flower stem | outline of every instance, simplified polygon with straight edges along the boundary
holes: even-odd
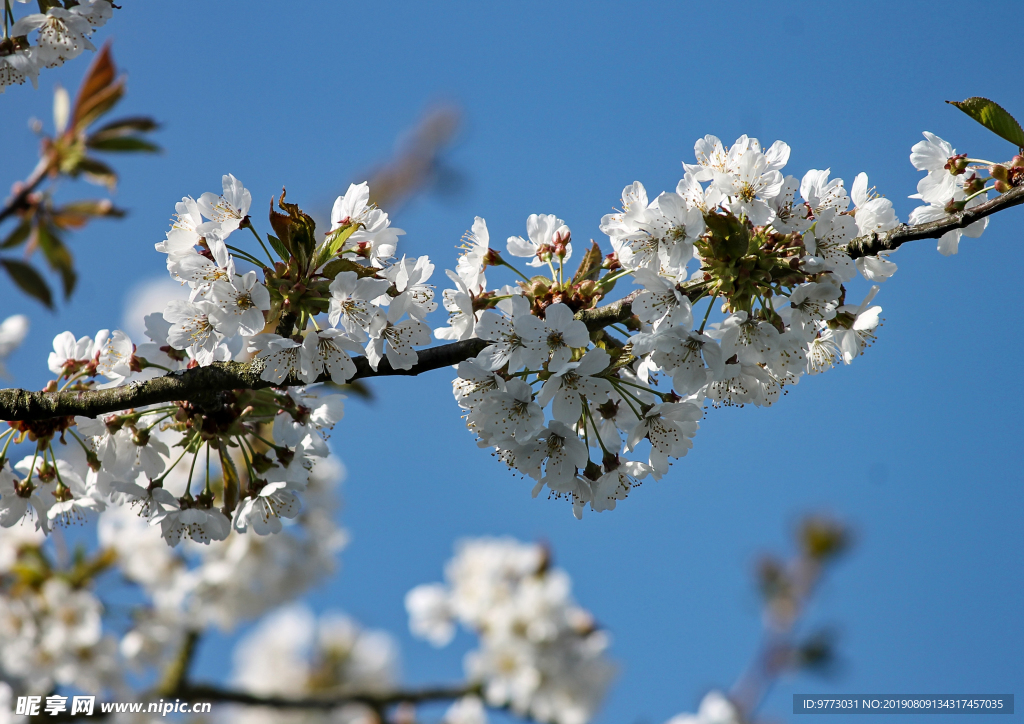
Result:
[[[186,491],[191,498],[191,485],[194,473],[194,471],[199,452],[198,448],[194,454],[192,463],[190,469],[188,481]]]
[[[274,265],[274,260],[272,256],[262,240],[260,236],[253,226],[249,222],[248,227],[256,238],[262,248],[267,255],[270,262],[271,267],[275,266]]]
[[[585,401],[583,408],[584,408],[584,430],[586,433],[586,419],[589,418],[593,425],[595,430],[595,435],[601,449],[606,455],[610,456],[611,454],[604,444],[602,439],[596,422],[588,406]]]
[[[225,244],[226,248],[240,256],[245,260],[256,265],[261,268],[264,266],[262,262],[254,256],[235,246]]]
[[[504,266],[512,270],[516,274],[524,280],[530,283],[530,278],[528,277],[518,269],[502,258],[499,263],[500,266]]]
[[[637,418],[642,420],[642,416],[632,404],[628,398],[629,397],[633,397],[633,399],[638,399],[626,390],[620,388],[616,383],[617,381],[621,381],[621,379],[616,380],[611,380],[613,385],[620,394],[628,406]]]
[[[701,325],[698,331],[698,334],[703,334],[705,327],[717,297],[717,295],[714,297],[712,297],[707,309]]]
[[[0,451],[0,469],[2,469],[6,461],[6,456],[8,448],[10,444],[14,437],[14,430],[12,427],[9,431],[9,435],[5,443],[2,451]]]
[[[204,491],[205,494],[209,495],[213,494],[210,485],[211,478],[210,471],[210,446],[206,444],[206,477]]]
[[[966,203],[970,201],[981,194],[985,194],[990,191],[994,190],[994,186],[990,186],[982,189],[972,194],[965,198],[964,203]]]
[[[154,486],[161,487],[164,480],[168,475],[187,453],[188,445],[186,446],[179,458],[172,464],[168,468],[165,473],[153,481]]]
[[[612,283],[625,276],[632,274],[632,270],[624,269],[621,271],[609,274],[599,281],[599,284],[603,286]]]

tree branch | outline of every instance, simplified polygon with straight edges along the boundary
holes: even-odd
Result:
[[[296,378],[290,378],[277,385],[260,378],[261,366],[259,362],[224,362],[171,373],[151,380],[109,389],[54,392],[36,392],[16,388],[0,390],[0,421],[37,421],[53,418],[79,415],[90,417],[153,404],[189,400],[202,406],[215,403],[218,393],[234,389],[261,389],[274,386],[283,387],[308,384]],[[418,350],[418,362],[409,370],[394,370],[385,357],[374,371],[364,356],[353,358],[357,371],[352,380],[396,375],[415,376],[433,370],[454,365],[475,356],[490,343],[476,338]],[[581,311],[576,316],[592,330],[626,320],[632,315],[630,304],[636,292],[623,299],[599,308]],[[329,382],[329,376],[324,374],[316,382]]]
[[[349,704],[362,704],[379,710],[396,704],[409,703],[413,704],[437,701],[451,701],[473,694],[480,694],[480,684],[468,684],[399,690],[377,693],[361,692],[309,695],[301,698],[269,695],[267,696],[221,688],[216,686],[199,684],[182,687],[174,692],[171,696],[194,702],[205,701],[288,709],[328,710]]]
[[[188,674],[194,659],[199,640],[200,634],[196,629],[187,631],[177,654],[171,662],[162,677],[157,691],[166,692],[167,696],[172,696],[177,691],[187,686]]]
[[[103,390],[52,392],[38,392],[16,389],[0,390],[0,421],[34,421],[77,415],[89,417],[159,403],[188,400],[201,405],[213,403],[219,392],[234,389],[261,389],[276,385],[260,378],[261,367],[255,362],[225,362],[173,373],[144,382]],[[1024,187],[1016,187],[994,199],[936,221],[910,226],[904,224],[888,232],[855,238],[848,245],[849,256],[856,258],[893,250],[909,241],[940,237],[949,231],[963,228],[994,213],[1024,203]],[[478,354],[489,343],[479,339],[471,339],[420,350],[417,364],[407,370],[394,370],[385,358],[375,371],[364,357],[353,358],[357,369],[353,380],[394,375],[415,376],[438,368],[455,365]],[[641,291],[637,290],[617,301],[604,306],[579,312],[576,316],[592,331],[627,320],[632,316],[631,303]],[[685,284],[685,292],[692,298],[702,296],[701,282]],[[307,384],[295,378],[290,378],[275,386],[284,387]],[[328,375],[322,375],[316,382],[328,382]]]
[[[454,701],[465,696],[481,694],[481,684],[467,684],[404,689],[379,692],[338,692],[330,694],[313,694],[302,697],[291,697],[275,695],[262,695],[203,684],[190,685],[186,684],[171,691],[158,691],[143,695],[137,701],[155,705],[158,698],[162,701],[182,700],[190,704],[204,703],[235,704],[247,706],[282,709],[327,711],[350,704],[361,704],[380,711],[397,704],[416,704],[434,702]],[[30,718],[34,722],[64,722],[76,720],[81,715],[72,715],[67,711],[54,715],[40,715]],[[90,718],[101,719],[108,717],[113,712],[103,712],[98,706]],[[498,709],[508,708],[499,706],[489,708]]]
[[[972,223],[997,212],[1024,203],[1024,187],[1016,187],[1006,193],[977,206],[949,215],[943,219],[911,226],[904,224],[881,234],[873,234],[856,238],[848,244],[849,255],[855,259],[866,256],[876,255],[881,252],[894,250],[906,242],[917,240],[938,238],[950,231],[964,228]]]
[[[296,378],[290,378],[277,385],[260,378],[261,366],[260,362],[223,362],[171,373],[151,380],[103,390],[51,392],[36,392],[19,389],[0,390],[0,419],[11,421],[30,421],[77,415],[90,417],[146,405],[183,400],[194,401],[201,405],[216,397],[217,393],[233,389],[260,389],[276,386],[284,387],[308,384]],[[489,343],[479,339],[471,339],[418,351],[420,361],[410,370],[394,370],[387,359],[382,360],[375,372],[364,357],[353,358],[358,370],[352,380],[379,376],[418,375],[428,371],[455,364],[478,354]],[[316,382],[329,381],[330,376],[322,375]]]
[[[20,186],[17,191],[0,209],[0,223],[5,220],[14,213],[28,207],[27,198],[33,193],[49,172],[51,162],[49,158],[44,157],[26,180]]]
[[[584,322],[588,329],[592,331],[627,320],[632,316],[631,303],[642,290],[638,290],[631,293],[622,299],[601,307],[577,313],[576,318]]]

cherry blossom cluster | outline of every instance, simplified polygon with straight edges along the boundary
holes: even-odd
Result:
[[[36,86],[40,70],[59,66],[81,54],[85,50],[96,50],[90,39],[96,29],[103,26],[113,14],[113,4],[108,0],[83,0],[64,4],[68,6],[52,5],[43,13],[30,14],[22,17],[8,27],[8,16],[13,17],[11,0],[4,0],[4,36],[0,44],[0,94],[10,85],[22,85],[27,78]],[[35,34],[35,45],[30,39]]]
[[[299,696],[320,694],[343,688],[367,693],[384,692],[394,689],[398,679],[398,649],[393,639],[384,631],[364,629],[350,617],[338,612],[328,612],[318,617],[303,604],[292,604],[272,612],[235,647],[231,683],[240,690],[266,696],[274,695],[295,698]],[[370,706],[349,703],[326,714],[299,715],[290,722],[333,722],[371,724],[378,720]],[[263,710],[239,709],[228,719],[236,724],[280,721],[280,715]]]
[[[36,441],[35,451],[12,466],[8,461],[0,471],[0,526],[11,527],[28,515],[37,527],[48,533],[51,524],[74,524],[110,506],[130,505],[173,546],[185,537],[201,543],[226,539],[232,528],[264,535],[279,532],[284,519],[297,517],[301,507],[296,493],[306,490],[313,464],[329,454],[325,437],[343,414],[343,395],[299,387],[281,391],[267,389],[240,391],[223,400],[215,421],[187,403],[150,406],[95,418],[54,419],[43,425],[11,423],[3,451],[16,438]],[[123,332],[100,330],[95,339],[64,333],[56,337],[49,362],[50,370],[59,376],[64,390],[101,389],[187,368],[196,358],[167,344],[171,324],[157,313],[146,318],[150,342],[135,347]],[[223,344],[212,349],[211,359],[231,359],[231,354]],[[69,453],[82,452],[77,465],[69,461]],[[214,506],[215,495],[225,504]],[[78,447],[68,445],[68,435]]]
[[[773,405],[800,378],[853,362],[874,340],[882,311],[872,300],[897,267],[885,254],[851,258],[848,243],[895,229],[898,223],[891,201],[874,193],[862,172],[848,189],[826,169],[783,176],[791,150],[779,140],[766,149],[745,135],[727,147],[716,137],[701,138],[677,188],[651,199],[640,181],[623,189],[620,211],[604,216],[599,227],[611,239],[611,254],[592,242],[572,273],[573,233],[560,217],[539,214],[528,216],[525,235],[507,238],[507,257],[491,246],[486,221],[477,216],[441,298],[449,320],[432,335],[451,342],[480,340],[483,346],[462,356],[452,388],[470,431],[506,465],[534,481],[533,492],[571,500],[574,515],[611,510],[641,481],[665,476],[673,460],[686,455],[708,407]],[[149,380],[217,364],[242,364],[254,383],[249,387],[103,415],[14,423],[0,438],[0,527],[31,517],[39,529],[79,521],[112,505],[130,505],[169,542],[225,540],[231,531],[273,534],[298,514],[312,465],[329,454],[326,438],[343,413],[343,398],[329,387],[348,383],[357,374],[356,354],[371,370],[412,371],[432,334],[426,318],[436,307],[430,258],[396,256],[401,231],[370,199],[368,184],[354,184],[334,203],[329,230],[318,235],[313,219],[282,195],[269,216],[273,234],[260,235],[250,218],[251,194],[234,175],[225,175],[222,192],[182,198],[164,240],[155,245],[184,294],[145,319],[148,340],[136,345],[122,330],[102,330],[93,338],[64,333],[54,340],[48,391],[84,392],[144,384]],[[910,216],[921,222],[980,203],[1021,169],[968,158],[931,133],[910,155],[924,176],[914,197],[926,202]],[[939,251],[953,253],[962,234],[978,235],[984,220],[940,238]],[[503,267],[520,276],[516,284],[489,285],[486,270]],[[847,300],[858,274],[870,285],[859,304]],[[639,288],[609,304],[616,287],[627,276]],[[10,444],[35,443],[15,464],[7,459]],[[75,466],[64,452],[70,446],[84,452],[84,464]],[[524,260],[533,277],[516,268],[511,259]]]
[[[52,575],[49,564],[37,553],[44,542],[43,531],[27,526],[17,526],[0,534],[0,669],[7,678],[18,681],[25,690],[45,692],[58,685],[96,691],[113,687],[118,681],[117,639],[102,628],[102,604],[93,591],[77,585],[73,577]],[[31,579],[31,585],[13,585],[18,576]]]
[[[571,580],[564,570],[552,567],[548,551],[540,545],[522,543],[510,538],[492,539],[462,540],[445,569],[446,584],[424,584],[413,589],[405,596],[411,632],[439,647],[451,642],[458,624],[480,637],[480,648],[466,656],[466,673],[470,681],[481,684],[485,704],[494,707],[509,707],[515,712],[540,722],[560,724],[583,724],[591,719],[603,699],[615,670],[605,653],[610,640],[588,611],[578,606],[571,596]],[[475,706],[467,701],[465,709]]]
[[[807,171],[801,178],[782,175],[791,150],[780,140],[763,150],[758,140],[742,136],[729,147],[712,135],[695,143],[696,164],[684,163],[684,175],[675,189],[651,199],[640,181],[623,189],[620,211],[603,217],[600,228],[610,239],[614,253],[602,257],[595,244],[570,280],[565,267],[573,252],[570,229],[554,215],[530,215],[525,236],[508,237],[507,252],[550,274],[523,278],[516,288],[489,289],[483,271],[488,266],[512,266],[491,246],[485,221],[477,217],[454,272],[447,273],[457,286],[442,293],[450,324],[434,333],[439,339],[479,338],[490,343],[476,358],[461,363],[452,389],[470,430],[508,466],[535,481],[534,497],[547,486],[551,495],[570,499],[577,518],[588,504],[595,511],[613,509],[642,479],[664,476],[672,459],[686,455],[707,406],[770,406],[804,375],[814,375],[854,360],[874,341],[882,309],[872,303],[880,287],[897,269],[886,253],[853,259],[846,248],[853,239],[881,234],[899,225],[891,200],[877,195],[861,172],[849,189],[827,169]],[[982,202],[995,187],[982,183],[983,167],[971,166],[932,133],[914,147],[911,161],[927,173],[915,196],[931,204],[915,210],[910,219],[917,224]],[[586,314],[626,275],[641,288],[629,296],[633,316],[623,324],[585,325]],[[953,254],[961,233],[977,236],[986,220],[944,235],[938,249]],[[859,274],[871,285],[860,303],[848,302],[848,288]]]
[[[673,717],[665,724],[742,724],[743,718],[735,705],[723,694],[715,689],[705,695],[701,701],[698,710],[695,714],[683,713]]]
[[[329,459],[318,464],[311,473],[306,496],[311,505],[274,537],[239,536],[205,545],[190,542],[174,550],[166,545],[157,527],[150,526],[127,506],[110,506],[99,515],[96,548],[69,566],[60,564],[45,545],[44,531],[26,522],[3,530],[0,540],[0,673],[19,695],[47,693],[58,686],[96,694],[130,696],[131,677],[162,669],[177,657],[186,637],[214,629],[230,632],[240,624],[261,617],[332,574],[347,537],[334,521],[337,504],[336,488],[342,476],[341,465]],[[111,567],[141,594],[141,603],[134,606],[126,627],[110,617],[98,594],[97,578]],[[358,637],[358,629],[337,620],[326,633],[338,648],[345,645],[345,637]],[[349,647],[373,655],[372,641]]]
[[[281,531],[281,520],[296,517],[313,462],[327,456],[326,436],[343,414],[343,396],[325,388],[239,390],[218,400],[217,414],[209,414],[189,403],[150,406],[92,419],[82,417],[9,428],[3,453],[14,439],[36,441],[35,451],[17,464],[0,468],[0,525],[13,525],[26,515],[35,517],[37,526],[47,531],[52,522],[73,523],[112,504],[130,504],[174,546],[183,536],[201,542],[226,539],[232,528],[264,535]],[[224,195],[206,194],[180,202],[174,224],[157,248],[166,254],[169,274],[189,287],[188,299],[172,300],[164,311],[145,317],[148,342],[135,346],[123,331],[101,330],[94,339],[65,332],[55,339],[48,367],[57,376],[48,389],[72,390],[105,389],[264,352],[262,379],[280,383],[288,374],[312,382],[326,369],[334,382],[345,383],[356,370],[346,350],[365,351],[356,336],[365,321],[365,349],[375,366],[385,354],[395,367],[416,361],[408,339],[429,339],[429,329],[416,318],[431,310],[431,288],[422,285],[432,268],[426,259],[398,262],[383,272],[395,280],[360,278],[355,271],[340,271],[321,300],[336,320],[351,326],[352,332],[331,328],[309,332],[306,344],[262,330],[291,309],[311,259],[295,284],[295,257],[265,269],[264,282],[252,270],[238,274],[226,240],[246,222],[251,196],[233,176],[224,176]],[[335,206],[339,232],[330,234],[324,245],[336,244],[337,254],[365,258],[371,265],[393,253],[400,230],[391,228],[386,214],[368,206],[366,184],[355,186]],[[86,453],[86,466],[77,471],[55,454],[54,434],[64,441],[68,433]],[[313,321],[304,309],[301,324]],[[376,292],[362,300],[369,285]]]

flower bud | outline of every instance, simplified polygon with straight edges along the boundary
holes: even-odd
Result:
[[[949,158],[944,167],[954,175],[959,175],[964,173],[968,165],[967,156],[966,154],[959,154]]]
[[[564,245],[569,243],[571,239],[571,233],[570,229],[567,225],[563,224],[554,233],[552,241],[555,245],[560,244]]]
[[[1008,177],[1008,172],[1009,170],[1006,166],[997,164],[990,167],[989,170],[990,176],[994,179],[1000,181],[1006,181]]]
[[[966,206],[966,202],[962,201],[958,201],[954,199],[950,199],[945,206],[945,210],[947,214],[952,214],[957,213],[963,210]]]
[[[503,265],[504,263],[497,249],[488,249],[488,250],[483,259],[483,268],[490,266]]]
[[[969,179],[965,182],[964,191],[966,194],[971,195],[980,191],[984,188],[984,182],[976,176],[978,175],[972,173]]]
[[[997,192],[1002,194],[1008,192],[1012,187],[1010,184],[1001,180],[995,181],[994,187]]]
[[[611,271],[622,268],[616,252],[612,252],[604,257],[602,261],[601,268]]]

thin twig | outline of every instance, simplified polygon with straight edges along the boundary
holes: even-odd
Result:
[[[47,157],[43,157],[29,177],[23,183],[17,193],[8,200],[0,210],[0,224],[13,214],[27,207],[28,198],[44,180],[50,170],[51,160]]]

